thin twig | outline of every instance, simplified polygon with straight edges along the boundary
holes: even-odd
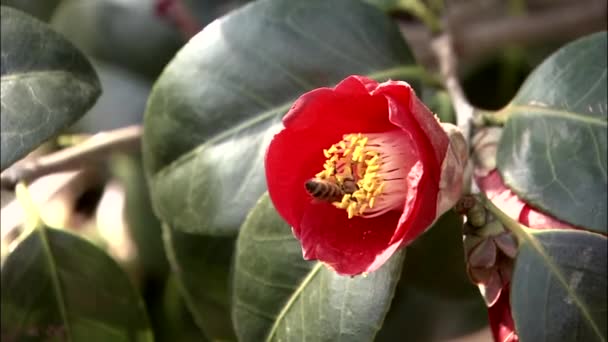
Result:
[[[588,0],[586,1],[574,1],[534,11],[529,11],[527,15],[519,16],[505,16],[499,17],[480,14],[481,9],[477,7],[465,10],[472,15],[466,16],[458,13],[448,14],[446,19],[449,23],[449,28],[456,56],[469,64],[474,64],[476,60],[495,52],[499,49],[509,45],[530,46],[541,43],[545,44],[549,42],[559,43],[568,41],[587,34],[607,29],[607,10],[608,6],[605,0]],[[433,52],[428,43],[431,38],[431,33],[423,25],[400,22],[401,31],[412,48],[417,59],[421,63],[428,66],[432,66],[436,60]]]
[[[458,126],[468,143],[470,140],[471,128],[473,117],[474,108],[468,101],[458,79],[457,68],[457,61],[451,38],[450,33],[446,32],[435,38],[432,42],[432,48],[436,56],[445,87],[452,101],[457,119],[456,121]]]
[[[83,167],[103,160],[109,156],[110,152],[121,151],[127,151],[139,148],[142,132],[142,128],[139,124],[96,134],[82,143],[38,158],[31,161],[16,164],[3,172],[0,176],[0,184],[3,189],[12,190],[21,181],[26,183],[30,183],[34,180],[42,176],[56,172],[74,170],[79,169]]]

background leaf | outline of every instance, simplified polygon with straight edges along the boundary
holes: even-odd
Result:
[[[112,259],[89,242],[69,233],[49,228],[43,227],[28,236],[7,258],[1,272],[1,320],[2,340],[12,341],[30,339],[44,340],[97,341],[152,341],[152,336],[142,302],[126,275]]]
[[[124,155],[117,155],[112,158],[111,169],[113,174],[118,178],[125,188],[125,217],[129,230],[129,234],[137,250],[137,259],[139,266],[145,273],[149,277],[160,279],[167,276],[168,268],[168,263],[163,244],[161,224],[154,214],[151,206],[148,189],[146,185],[141,159]]]
[[[51,17],[53,12],[61,1],[62,0],[1,0],[0,3],[1,5],[15,8],[27,13],[43,21],[47,21]]]
[[[607,241],[605,236],[576,230],[545,230],[532,232],[529,237],[521,246],[516,260],[512,283],[511,303],[514,321],[521,341],[606,341],[608,336],[606,318],[607,307],[606,280],[607,259],[606,254]]]
[[[412,57],[394,24],[376,8],[356,1],[342,0],[328,2],[319,0],[294,3],[286,0],[263,0],[246,6],[211,24],[189,42],[167,67],[155,85],[145,115],[144,151],[155,211],[172,229],[211,235],[234,236],[248,211],[266,189],[262,160],[267,144],[280,126],[280,119],[298,96],[313,88],[335,84],[349,74],[369,74],[380,79],[405,77],[413,81],[412,75],[419,75],[420,69],[411,65]]]
[[[308,339],[312,341],[336,341],[342,339],[350,341],[371,341],[380,328],[391,301],[395,287],[399,278],[405,253],[400,251],[378,270],[366,276],[349,277],[338,275],[321,263],[303,260],[300,244],[293,235],[290,228],[276,212],[266,193],[250,213],[241,230],[237,243],[234,276],[233,317],[239,341],[282,341],[296,339]]]
[[[93,107],[81,118],[69,128],[69,132],[84,133],[96,133],[103,131],[116,129],[135,124],[142,124],[147,99],[153,83],[136,74],[118,66],[96,60],[92,60],[93,65],[99,77],[103,92]]]
[[[389,311],[382,327],[375,339],[376,342],[405,340],[412,341],[443,341],[461,338],[478,330],[487,325],[487,310],[476,286],[471,283],[466,273],[462,240],[462,217],[449,210],[426,232],[407,247],[407,257],[403,264],[403,271]]]
[[[151,81],[156,78],[178,49],[184,44],[185,40],[177,30],[169,23],[154,13],[154,1],[146,0],[130,0],[126,1],[104,0],[87,1],[75,0],[63,0],[53,16],[51,22],[52,27],[65,36],[88,55],[100,61],[119,66],[147,78]]]
[[[600,32],[578,40],[564,47],[543,62],[528,78],[512,102],[496,114],[510,116],[505,126],[497,154],[497,166],[506,184],[529,203],[568,223],[607,234],[607,144],[608,110],[606,73],[607,69],[607,32]]]
[[[1,10],[1,21],[2,57],[1,80],[2,101],[1,108],[1,159],[0,169],[4,169],[75,121],[91,107],[101,92],[99,81],[91,65],[81,53],[66,40],[43,23],[26,14],[14,9],[3,6]]]
[[[230,304],[229,283],[230,267],[234,246],[234,237],[212,237],[186,233],[174,230],[164,224],[163,229],[165,247],[171,268],[179,289],[188,307],[192,313],[195,322],[209,340],[235,340],[230,317]]]

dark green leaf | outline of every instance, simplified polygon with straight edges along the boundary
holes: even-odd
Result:
[[[83,115],[93,104],[101,92],[99,81],[92,67],[85,57],[70,43],[43,23],[19,11],[6,7],[1,8],[1,47],[2,57],[1,80],[2,101],[1,106],[1,160],[0,169],[3,170]]]
[[[87,1],[75,0],[64,0],[57,9],[51,21],[51,26],[64,35],[84,52],[96,59],[128,69],[146,77],[151,80],[157,77],[178,49],[183,45],[185,40],[176,28],[155,14],[153,8],[153,1],[147,0],[132,0],[126,1],[104,0]]]
[[[598,234],[573,230],[546,230],[531,233],[521,246],[516,261],[512,284],[511,305],[517,331],[522,342],[531,341],[606,341],[608,336],[606,317],[608,299],[606,294],[607,278],[607,238]]]
[[[196,0],[181,0],[182,2],[199,24],[203,27],[215,19],[237,8],[242,6],[251,1],[252,0],[208,0],[204,1]]]
[[[403,272],[386,319],[376,338],[376,342],[401,340],[414,341],[442,341],[459,338],[478,330],[487,324],[487,313],[486,308],[477,288],[469,280],[466,273],[462,240],[462,219],[450,210],[440,218],[432,228],[407,247],[407,258],[405,259]]]
[[[512,102],[497,114],[509,116],[497,153],[497,166],[506,184],[529,203],[568,223],[601,232],[607,233],[607,144],[608,110],[606,73],[607,69],[607,32],[601,32],[578,40],[564,47],[547,59],[528,78]]]
[[[398,285],[391,306],[384,323],[374,341],[379,342],[412,341],[437,342],[454,341],[491,341],[491,338],[483,339],[471,339],[465,338],[487,326],[487,309],[478,291],[476,297],[464,298],[443,298],[435,293],[429,292],[422,288],[418,288],[407,285],[403,278]]]
[[[234,323],[240,341],[275,341],[298,340],[325,341],[371,341],[380,328],[389,306],[402,269],[404,251],[399,252],[378,270],[366,276],[349,277],[340,276],[319,262],[303,261],[300,245],[293,235],[290,228],[276,212],[266,193],[250,213],[241,230],[237,242],[234,277],[233,312]]]
[[[156,297],[158,301],[156,304],[161,304],[160,308],[157,306],[151,315],[154,324],[156,341],[196,342],[205,342],[209,341],[195,323],[190,310],[187,306],[179,288],[178,283],[173,275],[170,275],[166,282],[166,286],[163,294]]]
[[[378,10],[366,4],[348,0],[325,1],[321,0],[295,2],[286,0],[262,0],[246,6],[211,24],[188,43],[167,67],[153,89],[145,116],[144,150],[147,170],[151,175],[152,198],[157,214],[174,229],[212,235],[235,235],[246,214],[266,188],[263,167],[263,158],[267,144],[281,125],[279,120],[299,95],[314,88],[336,84],[349,74],[366,74],[382,79],[403,77],[411,79],[421,70],[412,65],[413,59],[396,26]]]
[[[209,340],[235,340],[230,317],[230,295],[228,290],[229,284],[230,267],[234,246],[234,237],[211,237],[185,233],[171,229],[165,225],[163,229],[166,251],[172,271],[181,293],[197,324]]]
[[[400,0],[363,0],[366,2],[377,7],[385,12],[395,11],[399,9],[399,4]]]
[[[49,228],[42,227],[35,231],[19,244],[6,260],[1,272],[1,322],[2,340],[12,341],[35,340],[70,341],[153,341],[143,304],[127,276],[111,258],[89,242],[69,233]]]
[[[0,3],[1,5],[15,8],[27,13],[41,20],[46,21],[50,18],[56,8],[61,0],[1,0]]]
[[[403,277],[405,282],[410,286],[421,289],[430,294],[434,294],[442,298],[475,298],[480,299],[477,287],[472,284],[467,276],[462,239],[462,218],[453,211],[448,211],[426,232],[407,247],[408,256],[406,260]]]

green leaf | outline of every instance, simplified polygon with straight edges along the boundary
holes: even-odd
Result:
[[[158,293],[154,298],[154,306],[151,310],[151,318],[155,332],[156,341],[198,342],[211,342],[203,334],[194,321],[190,311],[187,307],[174,276],[168,275],[163,293]]]
[[[384,323],[375,340],[376,342],[401,340],[424,341],[442,341],[460,338],[480,329],[487,324],[487,310],[476,286],[471,283],[466,273],[462,240],[462,218],[452,211],[448,211],[425,233],[407,247],[407,256],[399,283],[389,311]]]
[[[422,88],[422,91],[419,95],[423,101],[432,112],[436,114],[441,122],[445,123],[449,123],[456,124],[456,115],[452,103],[451,99],[448,93],[444,90],[426,86]]]
[[[70,43],[43,23],[26,14],[8,7],[1,7],[1,47],[2,59],[1,82],[2,99],[1,108],[1,153],[0,169],[3,170],[41,144],[75,121],[91,107],[101,92],[99,81],[91,65],[84,56]]]
[[[8,257],[1,270],[1,327],[3,340],[19,341],[33,339],[38,340],[69,341],[152,341],[152,335],[142,302],[127,276],[111,258],[89,242],[69,233],[45,227],[41,227],[23,240]]]
[[[300,95],[314,88],[334,85],[350,74],[365,74],[383,80],[389,78],[406,78],[413,84],[421,69],[413,65],[413,58],[394,23],[376,8],[358,1],[342,0],[329,1],[317,0],[295,2],[287,0],[262,0],[246,6],[209,25],[183,48],[165,70],[155,85],[145,114],[144,153],[156,213],[173,229],[201,234],[231,236],[235,235],[249,210],[266,188],[263,159],[269,141],[281,126],[281,118]]]
[[[469,336],[487,326],[487,308],[477,291],[476,297],[466,298],[443,298],[434,293],[428,292],[424,289],[407,285],[402,275],[402,280],[398,285],[389,311],[382,327],[374,341],[379,342],[412,341],[437,342],[454,341],[491,341],[490,336],[486,339],[471,339]]]
[[[197,325],[209,340],[231,340],[235,339],[230,317],[230,301],[229,284],[230,268],[234,246],[234,237],[212,237],[186,233],[174,230],[164,225],[163,230],[166,253],[178,287]]]
[[[251,1],[252,0],[208,0],[204,1],[196,0],[182,0],[182,2],[199,24],[203,27],[215,19],[237,8],[242,6]]]
[[[64,35],[85,53],[99,61],[103,61],[135,72],[151,80],[156,78],[178,49],[184,44],[185,40],[174,25],[169,24],[154,13],[153,4],[150,0],[130,0],[126,1],[106,0],[85,1],[77,0],[63,0],[57,9],[51,21],[52,27]]]
[[[513,275],[511,301],[513,317],[521,341],[606,341],[608,336],[606,318],[608,298],[606,292],[607,280],[606,237],[598,234],[574,230],[552,230],[536,231],[526,230],[529,234],[520,247]]]
[[[607,69],[607,32],[601,32],[580,39],[562,48],[542,63],[528,78],[512,102],[497,114],[503,116],[509,116],[497,153],[497,166],[506,184],[528,203],[568,223],[607,234],[607,144],[608,110],[606,73]]]
[[[3,6],[7,6],[15,8],[35,17],[41,20],[46,21],[50,18],[61,0],[1,0],[0,3]]]
[[[463,220],[461,216],[450,210],[440,217],[433,227],[423,234],[407,247],[408,256],[405,262],[403,278],[408,285],[417,288],[422,289],[429,294],[433,294],[445,299],[452,298],[473,298],[480,299],[478,289],[470,281],[466,272],[464,252],[462,241],[462,230]]]
[[[283,341],[288,340],[337,341],[341,339],[351,341],[371,341],[381,326],[390,304],[401,272],[405,251],[399,252],[378,270],[366,276],[351,277],[340,276],[319,262],[303,261],[300,244],[293,235],[290,228],[276,212],[266,193],[247,217],[238,237],[234,273],[233,318],[239,341]]]
[[[399,4],[400,0],[363,0],[366,2],[377,7],[383,11],[386,12],[397,11],[399,8]]]

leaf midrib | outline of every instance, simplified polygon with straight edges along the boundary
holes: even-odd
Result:
[[[520,111],[527,114],[543,116],[550,116],[563,118],[576,121],[580,121],[585,122],[590,124],[604,127],[608,127],[608,121],[584,115],[584,114],[564,110],[554,109],[548,107],[544,107],[535,105],[517,105],[513,104],[506,107],[499,112],[510,112],[514,114]]]
[[[293,306],[296,301],[301,294],[308,285],[315,277],[321,269],[323,265],[321,262],[317,262],[314,267],[310,270],[309,274],[303,279],[301,283],[298,287],[293,293],[290,297],[277,316],[277,317],[271,328],[269,333],[265,341],[268,342],[272,341],[272,339],[281,322],[284,318],[287,313]]]
[[[557,265],[553,261],[550,256],[546,253],[544,248],[537,238],[534,237],[534,233],[527,228],[520,227],[523,236],[526,242],[530,244],[534,250],[538,253],[545,262],[550,272],[558,281],[572,300],[575,305],[581,312],[581,313],[593,330],[596,335],[603,341],[606,341],[599,328],[584,304],[577,294],[572,289]],[[585,231],[580,232],[584,234],[597,234]],[[551,230],[544,230],[540,233],[546,233],[551,232]],[[555,229],[554,231],[559,231],[561,230]]]
[[[40,77],[47,76],[51,76],[55,75],[60,76],[70,77],[74,73],[64,70],[45,70],[41,71],[29,71],[21,73],[13,73],[5,74],[0,77],[0,81],[3,82],[19,81],[25,79]]]
[[[66,335],[67,341],[72,341],[72,331],[69,323],[65,301],[61,287],[57,268],[47,235],[47,226],[36,227],[39,234],[44,252],[47,258],[50,276],[52,285],[56,298],[61,317],[65,326]]]
[[[534,236],[531,229],[524,226],[512,219],[499,209],[486,197],[483,202],[491,212],[498,217],[501,222],[512,232],[516,235],[520,243],[529,243],[532,248],[536,251],[545,262],[549,271],[558,281],[572,300],[575,305],[580,311],[583,317],[586,319],[596,335],[603,341],[605,341],[599,328],[586,308],[582,301],[578,296],[571,288],[558,267],[545,252],[544,248]],[[541,232],[559,231],[563,231],[558,229],[546,229]],[[579,233],[600,235],[599,234],[581,230]]]

